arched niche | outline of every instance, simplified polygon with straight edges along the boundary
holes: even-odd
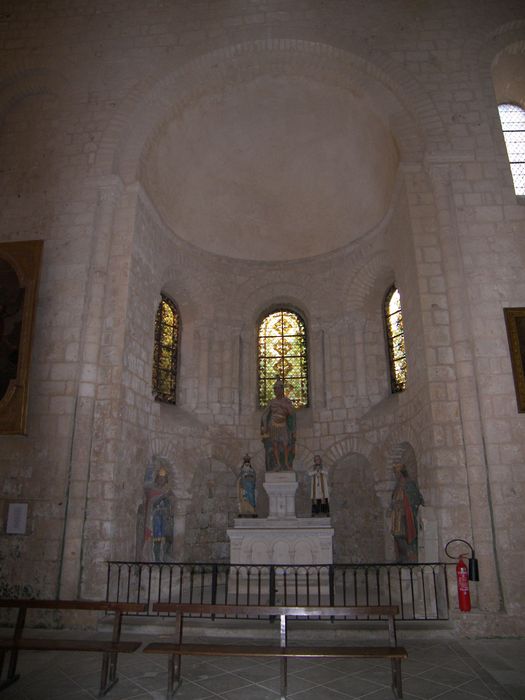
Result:
[[[510,102],[515,103],[525,108],[525,40],[523,40],[509,45],[496,56],[492,64],[492,78],[495,92],[496,100],[498,104]]]
[[[385,541],[383,527],[383,507],[376,492],[372,467],[366,457],[358,453],[352,453],[343,457],[335,463],[332,469],[330,500],[331,518],[335,533],[334,538],[334,559],[335,563],[380,562],[385,560]]]

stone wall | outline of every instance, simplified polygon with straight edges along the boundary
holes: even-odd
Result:
[[[226,532],[236,512],[234,481],[244,453],[250,452],[261,483],[264,474],[256,385],[256,323],[276,303],[298,308],[307,321],[311,402],[299,415],[296,467],[300,478],[299,512],[308,513],[306,472],[317,453],[350,491],[358,470],[383,521],[371,516],[377,550],[393,557],[387,514],[392,485],[391,463],[405,452],[413,453],[422,492],[437,517],[440,546],[454,536],[472,541],[480,560],[479,609],[488,615],[523,615],[524,538],[522,522],[525,493],[523,418],[517,413],[502,308],[525,305],[524,242],[525,208],[514,194],[496,108],[497,100],[523,101],[522,84],[513,76],[524,54],[525,14],[520,2],[495,0],[437,3],[278,0],[157,3],[123,2],[49,3],[7,1],[0,17],[2,64],[0,83],[0,194],[4,240],[45,240],[33,351],[27,436],[0,436],[3,509],[13,499],[30,502],[30,533],[22,538],[0,534],[4,592],[102,596],[105,558],[133,558],[145,467],[157,456],[169,462],[176,500],[176,551],[179,559],[228,559]],[[181,310],[182,334],[177,406],[154,403],[150,386],[154,315],[161,291],[173,297]],[[386,291],[394,281],[401,290],[410,376],[405,393],[390,394],[381,308]],[[219,114],[234,120],[239,113],[238,129],[219,121]],[[355,556],[367,557],[362,543]]]

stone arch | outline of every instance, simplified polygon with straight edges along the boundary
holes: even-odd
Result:
[[[497,103],[508,102],[516,103],[525,109],[525,80],[523,76],[525,69],[525,36],[520,39],[512,42],[508,44],[493,56],[491,63],[491,72]]]
[[[300,281],[283,281],[283,271],[269,271],[263,285],[254,286],[252,279],[247,280],[237,288],[234,296],[239,302],[237,313],[243,322],[243,329],[255,328],[263,315],[271,306],[282,305],[289,305],[298,309],[305,321],[309,324],[312,316],[312,308],[314,301],[311,289]]]
[[[303,74],[305,69],[317,74],[321,80],[326,80],[328,75],[334,76],[338,84],[345,84],[353,90],[365,91],[370,80],[379,87],[390,112],[388,116],[404,160],[416,160],[421,153],[423,139],[418,134],[424,133],[427,141],[435,141],[443,136],[443,127],[436,109],[416,80],[408,77],[395,62],[385,62],[382,57],[375,55],[376,64],[344,49],[316,42],[287,39],[273,40],[258,40],[220,48],[198,58],[155,81],[149,80],[138,86],[123,103],[103,136],[97,155],[96,168],[99,172],[120,172],[125,182],[135,181],[139,173],[141,160],[156,132],[172,114],[183,109],[189,101],[197,99],[206,88],[211,89],[222,81],[225,83],[254,76],[263,54],[289,73],[299,69]],[[372,96],[377,99],[377,88]],[[367,53],[363,46],[363,56]]]
[[[418,470],[418,466],[416,454],[410,442],[402,442],[393,446],[390,451],[388,460],[389,466],[399,463],[404,463],[410,475],[415,479],[417,478]]]
[[[357,453],[363,455],[369,462],[373,461],[375,446],[363,438],[356,435],[349,435],[333,445],[329,449],[324,456],[324,462],[326,466],[330,468],[338,461],[345,456],[352,453]]]
[[[490,124],[497,153],[502,163],[505,163],[504,172],[509,188],[514,194],[514,185],[511,173],[500,120],[497,108],[498,103],[509,101],[516,101],[525,109],[525,88],[521,79],[522,101],[516,99],[516,86],[523,74],[523,65],[525,65],[525,21],[519,20],[505,23],[490,33],[488,42],[486,36],[480,37],[478,43],[479,50],[476,57],[485,89],[484,97],[486,112]],[[510,85],[499,79],[498,73],[510,73],[503,68],[500,63],[502,59],[507,63],[511,62],[513,53],[523,55],[518,71],[515,66],[511,69],[512,79]]]
[[[2,86],[0,90],[0,128],[9,111],[15,107],[18,103],[28,97],[44,95],[49,95],[58,99],[60,95],[60,86],[69,89],[69,85],[65,77],[57,71],[49,69],[44,69],[29,67],[24,69],[18,69],[2,82]]]
[[[177,440],[161,435],[157,435],[152,438],[150,445],[150,460],[161,459],[170,465],[170,471],[173,482],[173,488],[180,497],[184,499],[189,497],[191,485],[191,465],[188,466],[184,448]],[[206,445],[198,446],[192,445],[191,450],[194,454],[196,460],[205,456],[206,449]]]
[[[417,468],[421,461],[418,455],[422,455],[422,449],[419,437],[412,427],[400,427],[392,430],[383,446],[383,452],[385,456],[385,468],[387,473],[393,482],[393,477],[390,476],[392,467],[394,463],[408,459],[411,465]]]
[[[379,304],[387,290],[394,280],[394,271],[392,267],[385,258],[385,253],[380,252],[375,254],[366,262],[362,265],[356,275],[348,280],[343,296],[347,314],[351,311],[358,311],[362,312],[371,311],[370,304]],[[351,301],[352,309],[348,308]]]

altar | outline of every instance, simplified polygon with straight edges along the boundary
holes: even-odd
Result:
[[[228,529],[227,534],[230,541],[230,563],[236,565],[262,564],[325,565],[333,563],[333,541],[334,531],[329,517],[297,518],[295,507],[295,495],[298,487],[296,473],[292,471],[286,472],[266,472],[263,487],[269,496],[269,513],[267,518],[254,519],[236,518],[232,529]]]

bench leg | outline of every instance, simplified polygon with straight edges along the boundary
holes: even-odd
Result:
[[[18,654],[18,650],[9,650],[9,655],[10,653],[7,675],[3,682],[1,679],[3,671],[6,652],[7,651],[4,649],[0,651],[0,690],[7,688],[19,679],[19,674],[16,674],[16,670]]]
[[[18,680],[20,676],[16,672],[16,656],[13,665],[13,653],[18,653],[10,650],[10,662],[7,677],[3,681],[1,680],[3,671],[6,652],[6,650],[0,650],[0,691],[8,687]]]
[[[287,657],[282,657],[280,663],[280,686],[281,700],[286,700],[287,694]]]
[[[116,682],[117,678],[117,668],[118,654],[114,653],[110,655],[109,676],[109,681],[112,685]]]
[[[98,697],[102,697],[115,685],[119,678],[116,676],[117,654],[106,652],[108,653],[103,653],[103,657],[100,680],[100,685]]]
[[[181,656],[174,654],[168,657],[168,679],[167,700],[171,700],[179,687],[181,682]]]
[[[392,677],[392,689],[396,697],[401,699],[403,696],[402,687],[401,664],[401,659],[391,659]]]

